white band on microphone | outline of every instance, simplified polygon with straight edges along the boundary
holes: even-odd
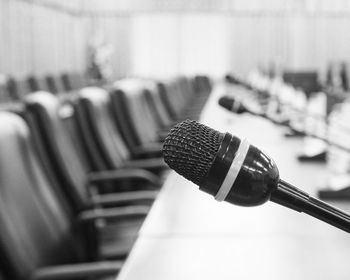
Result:
[[[224,200],[230,191],[236,179],[246,157],[250,145],[248,141],[244,138],[240,143],[235,157],[232,162],[230,167],[222,184],[215,197],[216,200],[220,202]]]

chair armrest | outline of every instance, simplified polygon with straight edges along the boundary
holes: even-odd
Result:
[[[168,169],[168,167],[163,158],[153,158],[151,159],[143,159],[126,161],[124,164],[124,168],[139,168],[149,170],[155,170]]]
[[[156,191],[135,191],[133,192],[128,192],[112,193],[105,195],[95,195],[92,199],[95,204],[103,206],[114,205],[129,203],[148,201],[152,202],[156,199],[158,192]]]
[[[116,275],[120,270],[122,268],[123,262],[119,261],[104,261],[102,262],[84,263],[68,265],[50,266],[39,269],[34,272],[30,279],[33,280],[55,280],[76,279],[87,278],[87,279],[107,276]]]
[[[161,181],[159,177],[148,171],[143,169],[133,168],[123,168],[121,169],[109,171],[93,172],[88,174],[87,178],[88,182],[88,185],[105,182],[111,181],[115,181],[128,179],[132,179],[137,180],[135,179],[143,180],[157,187],[161,186]]]
[[[94,221],[98,219],[106,219],[106,220],[110,219],[110,220],[118,218],[120,219],[125,218],[135,217],[136,218],[141,216],[142,217],[147,215],[151,207],[147,206],[124,206],[126,207],[110,208],[98,209],[88,210],[84,211],[79,214],[78,218],[81,223],[89,223]]]

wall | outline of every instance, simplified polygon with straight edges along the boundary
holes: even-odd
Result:
[[[55,73],[68,70],[79,71],[85,69],[85,60],[86,56],[85,47],[85,29],[78,15],[68,6],[61,5],[57,7],[46,4],[56,4],[52,1],[47,3],[41,6],[40,2],[32,1],[0,0],[0,72],[5,73],[9,73],[17,77],[21,77],[30,74],[41,75],[49,73]]]
[[[23,0],[0,0],[0,73],[9,73],[19,77],[29,74],[40,75],[65,71],[86,71],[87,47],[92,44],[103,44],[112,46],[112,64],[115,78],[136,74],[147,76],[166,76],[182,73],[189,74],[203,72],[219,76],[228,71],[233,71],[244,75],[256,65],[267,65],[276,61],[287,68],[300,69],[325,69],[330,60],[350,60],[348,48],[350,44],[350,33],[347,29],[350,24],[350,2],[345,0],[173,0]]]

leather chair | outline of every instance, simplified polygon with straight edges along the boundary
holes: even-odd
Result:
[[[46,75],[44,78],[45,81],[47,85],[47,91],[56,95],[59,95],[67,93],[66,91],[65,93],[65,88],[62,79],[62,77],[58,75]]]
[[[8,77],[6,84],[6,89],[9,95],[11,100],[14,101],[18,100],[19,99],[17,85],[15,79],[12,77]]]
[[[116,123],[129,148],[132,152],[136,147],[139,149],[147,149],[155,152],[161,150],[161,143],[167,135],[170,128],[182,118],[197,118],[206,100],[193,104],[196,106],[189,106],[186,115],[183,115],[187,106],[198,99],[192,85],[188,79],[183,77],[171,80],[167,89],[164,83],[157,83],[151,80],[131,79],[122,80],[115,83],[113,88],[110,92],[112,105]]]
[[[31,92],[35,92],[41,90],[38,82],[36,77],[32,76],[29,76],[26,81],[27,81],[30,93]]]
[[[162,102],[161,97],[161,91],[165,90],[165,85],[161,82],[156,82],[153,88],[153,90],[146,90],[145,93],[145,98],[147,103],[150,108],[151,111],[154,115],[154,120],[155,118],[158,122],[158,126],[161,130],[165,130],[168,131],[170,127],[171,127],[175,124],[173,121],[169,112],[166,108]]]
[[[207,99],[207,95],[204,96],[193,89],[194,86],[184,77],[179,77],[164,82],[164,87],[161,92],[161,99],[164,105],[167,109],[169,111],[170,115],[175,122],[181,121],[188,118],[191,119],[198,119],[201,111]]]
[[[69,92],[78,90],[86,86],[87,86],[87,81],[84,75],[79,73],[64,73],[61,75],[62,83],[63,81],[64,90],[65,92]]]
[[[12,277],[8,279],[87,279],[116,274],[123,264],[119,261],[110,261],[90,262],[94,259],[98,259],[99,253],[91,251],[90,240],[86,239],[87,233],[91,232],[102,220],[106,223],[113,218],[114,225],[116,219],[121,219],[127,216],[144,216],[145,212],[143,208],[139,208],[132,211],[128,208],[111,209],[103,211],[99,209],[82,212],[78,218],[71,215],[60,196],[50,186],[51,182],[45,175],[39,163],[34,150],[27,125],[19,116],[9,112],[0,112],[0,125],[1,129],[0,138],[0,174],[1,178],[0,191],[0,249],[1,267]],[[115,236],[120,238],[123,242],[117,243],[122,246],[130,236],[123,235],[123,225],[120,234]],[[112,244],[107,246],[111,248]]]
[[[27,95],[32,92],[30,88],[27,80],[25,79],[17,79],[15,85],[16,83],[16,92],[14,92],[14,96],[16,99],[17,100],[21,100]]]
[[[69,75],[68,73],[63,73],[60,75],[64,91],[65,92],[69,92],[73,90],[73,87],[70,82]]]
[[[0,75],[0,103],[2,103],[2,104],[11,102],[11,98],[8,92],[7,87],[8,77]]]
[[[44,76],[46,77],[44,78],[48,87],[48,91],[54,94],[58,94],[59,92],[58,88],[56,84],[56,82],[53,76],[49,75],[46,75],[48,76]]]
[[[49,86],[47,82],[46,77],[42,77],[35,79],[37,80],[37,84],[40,91],[48,91],[50,92]]]
[[[57,93],[59,94],[66,93],[64,84],[61,76],[60,75],[57,75],[53,76],[53,79],[55,83],[55,85],[57,89]]]
[[[129,168],[139,168],[149,170],[158,173],[168,168],[163,159],[158,157],[154,158],[140,159],[141,156],[134,159],[132,154],[127,148],[119,132],[111,114],[111,106],[108,92],[100,88],[89,87],[81,90],[77,99],[76,108],[78,122],[85,140],[92,140],[87,144],[89,148],[91,157],[96,157],[93,162],[101,164],[94,167],[98,170]]]
[[[127,107],[127,99],[123,90],[116,88],[111,88],[110,91],[111,102],[112,110],[112,114],[114,118],[115,123],[125,143],[132,154],[136,155],[138,147],[143,146],[136,132],[136,129],[131,119],[130,113]]]
[[[153,202],[158,193],[158,189],[161,183],[157,177],[153,174],[144,170],[137,169],[102,171],[104,172],[92,172],[92,163],[86,156],[86,152],[82,144],[82,140],[75,124],[75,113],[70,101],[61,101],[52,94],[45,92],[38,92],[29,96],[25,100],[25,118],[32,132],[35,145],[46,170],[56,183],[56,188],[61,190],[67,198],[75,213],[98,205],[102,207],[121,205],[138,204],[148,205]],[[114,193],[106,194],[102,194],[107,190]]]
[[[87,86],[87,80],[84,74],[83,73],[73,72],[75,73],[70,73],[68,77],[70,81],[71,87],[72,85],[73,90],[78,90],[82,88]]]
[[[160,143],[163,139],[161,132],[161,126],[156,116],[151,112],[152,108],[149,105],[146,99],[146,94],[150,91],[156,90],[156,84],[150,81],[134,79],[118,81],[110,91],[111,111],[114,116],[114,120],[119,128],[122,136],[124,134],[125,142],[129,144],[131,152],[135,155],[142,152],[146,155],[161,156],[162,144]]]

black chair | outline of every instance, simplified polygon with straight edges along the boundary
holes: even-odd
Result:
[[[68,73],[62,73],[60,76],[62,83],[64,92],[69,92],[73,90],[73,87],[70,82],[69,75]]]
[[[14,101],[21,99],[19,97],[16,81],[13,77],[8,77],[6,84],[6,89],[9,95],[11,100]]]
[[[88,85],[87,80],[84,74],[83,73],[73,72],[75,73],[70,73],[68,77],[72,88],[74,89],[72,90],[78,90],[87,86]]]
[[[165,90],[165,85],[161,82],[156,82],[154,87],[153,90],[146,90],[145,93],[145,98],[147,103],[150,108],[151,112],[154,114],[154,118],[158,123],[158,127],[162,130],[168,131],[171,126],[175,125],[175,124],[161,99],[161,94],[160,92]]]
[[[60,100],[52,94],[44,92],[39,92],[28,96],[25,100],[25,116],[33,135],[33,139],[41,160],[44,164],[46,171],[53,179],[56,183],[56,188],[62,190],[77,214],[82,210],[98,205],[102,207],[112,205],[121,205],[139,202],[148,205],[155,199],[160,182],[156,176],[149,172],[137,169],[104,171],[105,172],[92,172],[92,164],[86,156],[86,152],[82,144],[81,136],[78,132],[75,121],[74,109],[69,101]],[[117,193],[105,195],[101,194],[106,187]],[[134,182],[141,186],[146,188],[139,189],[133,188]],[[128,184],[124,183],[127,179]]]
[[[53,78],[54,83],[56,88],[57,88],[57,94],[62,94],[66,93],[65,88],[62,77],[59,75],[54,75]]]
[[[36,154],[33,148],[28,128],[23,120],[17,115],[7,112],[0,112],[0,125],[1,129],[0,138],[0,173],[1,177],[0,192],[0,250],[1,266],[12,279],[89,279],[116,274],[122,266],[122,261],[112,261],[88,262],[99,257],[97,253],[92,254],[90,240],[86,241],[86,235],[92,231],[102,221],[106,222],[132,215],[136,217],[144,215],[144,210],[140,208],[132,213],[118,209],[110,209],[102,212],[98,209],[82,212],[78,217],[72,217],[60,196],[56,194],[50,186],[51,182],[45,175],[37,159]],[[119,245],[124,246],[126,240],[121,226],[121,233],[113,237],[115,242],[117,237],[124,239]]]
[[[131,80],[118,81],[110,91],[111,111],[113,115],[113,118],[131,153],[136,157],[141,153],[154,157],[161,156],[162,144],[160,143],[164,138],[161,132],[161,126],[157,117],[153,114],[152,110],[147,101],[146,94],[150,94],[150,91],[156,90],[156,84],[149,81],[135,80]]]
[[[100,88],[89,87],[81,90],[77,99],[76,108],[78,122],[82,132],[84,139],[91,141],[87,144],[91,158],[95,157],[92,161],[100,166],[95,165],[96,170],[105,170],[125,168],[140,168],[152,171],[157,173],[169,169],[162,158],[146,158],[148,159],[133,158],[131,153],[127,148],[119,132],[111,114],[111,106],[108,92]]]
[[[32,92],[27,80],[25,79],[19,79],[17,80],[16,81],[16,100],[23,100],[23,98],[27,95]]]
[[[46,91],[50,92],[50,89],[46,79],[46,77],[42,77],[35,79],[37,80],[37,84],[40,91]]]
[[[187,94],[193,91],[185,92],[183,86],[181,86],[181,77],[179,78],[171,79],[163,82],[160,91],[160,98],[164,106],[168,112],[173,122],[178,122],[188,118],[193,119],[198,119],[200,110],[197,108],[193,109],[194,100],[196,100],[195,95]],[[201,104],[202,107],[202,101]]]
[[[27,81],[30,93],[31,92],[35,92],[41,90],[38,83],[37,78],[33,76],[29,76],[26,81]]]
[[[8,77],[0,75],[0,103],[2,103],[2,104],[11,102],[11,98],[8,91],[7,87]]]
[[[114,118],[121,133],[130,150],[133,151],[147,150],[154,153],[161,150],[161,144],[171,127],[177,122],[183,118],[198,118],[207,97],[199,103],[199,96],[194,90],[192,83],[186,77],[178,77],[180,78],[170,80],[167,86],[163,83],[157,83],[151,80],[131,79],[121,80],[115,83],[113,88],[110,92]]]
[[[48,87],[48,91],[54,94],[58,94],[59,93],[58,86],[57,88],[56,82],[53,76],[49,75],[45,76],[44,78]]]
[[[63,73],[61,76],[61,78],[63,85],[64,92],[67,92],[76,91],[88,85],[87,81],[84,75],[85,74],[75,73]]]

